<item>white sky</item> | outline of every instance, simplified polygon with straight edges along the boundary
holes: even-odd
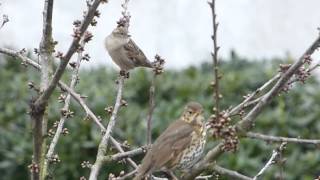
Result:
[[[295,58],[299,57],[317,36],[317,29],[320,25],[320,0],[217,0],[217,9],[220,26],[218,33],[218,41],[221,48],[220,55],[227,57],[231,49],[235,49],[241,56],[252,58],[268,58],[278,56],[282,57],[289,53]],[[191,64],[197,64],[209,56],[212,45],[210,37],[212,30],[211,12],[206,0],[130,0],[129,9],[132,16],[130,30],[132,37],[150,59],[157,53],[167,59],[167,67],[172,68],[184,67]],[[9,16],[10,22],[0,30],[0,46],[10,45],[21,49],[25,47],[31,49],[38,47],[42,32],[42,10],[44,0],[1,0],[0,15],[5,14]],[[109,0],[109,4],[102,4],[99,9],[101,13],[97,27],[89,28],[95,36],[86,49],[93,59],[86,66],[108,65],[114,66],[103,47],[103,39],[111,32],[120,16],[122,0]],[[57,50],[65,52],[70,44],[72,31],[72,22],[76,19],[82,19],[82,12],[85,8],[85,0],[55,0],[54,4],[53,31],[54,39],[59,41]]]

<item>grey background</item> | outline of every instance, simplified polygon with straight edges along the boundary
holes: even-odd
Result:
[[[218,43],[221,47],[220,56],[227,57],[232,48],[242,56],[255,59],[290,56],[296,59],[317,36],[317,29],[320,25],[320,0],[217,0],[218,19],[220,23]],[[206,0],[130,0],[129,10],[132,16],[131,21],[130,32],[136,42],[150,59],[157,53],[166,58],[167,62],[166,67],[175,68],[185,67],[192,64],[198,64],[209,56],[212,45],[210,37],[212,30],[211,12]],[[20,49],[25,47],[31,49],[38,46],[42,31],[42,10],[44,1],[36,0],[1,0],[0,14],[9,14],[10,21],[0,32],[0,45],[12,46]],[[84,65],[88,67],[100,65],[114,66],[102,45],[104,37],[111,32],[120,16],[122,0],[109,0],[109,4],[102,4],[99,9],[101,13],[97,27],[89,28],[95,36],[86,49],[92,57],[92,61]],[[57,50],[65,52],[72,39],[72,22],[76,19],[82,19],[82,11],[86,9],[85,0],[55,0],[54,4],[53,33],[55,39],[59,42]],[[314,56],[319,59],[319,52]]]

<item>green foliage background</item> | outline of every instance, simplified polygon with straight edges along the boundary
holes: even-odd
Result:
[[[30,67],[26,68],[20,65],[20,61],[7,57],[0,57],[0,175],[0,179],[11,179],[15,180],[28,179],[29,174],[27,166],[31,163],[32,147],[32,136],[30,119],[27,113],[28,109],[28,103],[36,94],[26,86],[28,81],[38,82],[40,74]],[[319,131],[320,101],[319,82],[314,78],[310,78],[305,85],[298,84],[287,94],[281,94],[258,118],[254,131],[272,135],[320,139]],[[212,65],[208,62],[201,65],[189,67],[181,70],[167,70],[156,80],[156,107],[153,120],[153,136],[154,140],[181,112],[183,107],[188,101],[193,100],[201,102],[206,109],[206,116],[208,117],[212,108],[212,90],[209,85],[212,78]],[[100,131],[94,123],[83,120],[85,115],[82,109],[73,100],[71,108],[77,115],[67,121],[65,126],[69,129],[70,134],[60,138],[56,151],[61,159],[61,163],[51,166],[50,172],[53,172],[54,179],[77,179],[81,176],[88,176],[89,169],[82,169],[80,163],[84,161],[94,162],[99,141],[101,136]],[[146,120],[148,109],[148,91],[152,74],[148,70],[139,69],[132,71],[130,79],[125,82],[124,98],[130,103],[128,107],[121,109],[113,136],[122,141],[126,140],[134,147],[142,145],[146,142]],[[223,74],[221,89],[223,94],[222,107],[227,108],[240,102],[243,96],[255,89],[277,72],[279,63],[290,60],[282,60],[278,59],[253,61],[244,59],[234,55],[232,57],[222,60],[221,67]],[[116,91],[114,82],[117,75],[116,71],[103,67],[91,69],[81,69],[80,84],[75,89],[88,97],[87,102],[93,111],[102,118],[103,123],[107,124],[109,116],[105,113],[104,108],[113,105]],[[289,144],[284,154],[286,161],[282,166],[274,165],[266,174],[263,179],[276,179],[279,175],[281,169],[283,169],[285,179],[313,179],[320,174],[320,158],[319,147]],[[268,159],[272,151],[277,145],[249,139],[242,139],[238,151],[234,153],[227,153],[220,157],[218,163],[223,166],[240,172],[250,176],[255,175]],[[56,91],[50,102],[49,111],[49,129],[59,118],[61,105],[57,100],[60,91]],[[115,162],[105,165],[101,174],[101,179],[105,179],[110,172],[118,174],[126,164]],[[206,148],[210,149],[216,140],[211,139]],[[64,82],[69,82],[69,72],[64,75]],[[143,157],[136,157],[137,161]]]

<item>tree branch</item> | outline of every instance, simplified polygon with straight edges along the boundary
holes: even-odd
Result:
[[[98,174],[103,162],[103,156],[106,154],[107,150],[108,141],[110,137],[112,131],[116,121],[118,111],[121,105],[122,92],[124,81],[124,77],[122,76],[120,76],[118,83],[118,90],[115,104],[114,109],[107,128],[105,133],[100,142],[96,159],[96,160],[93,166],[92,164],[89,180],[96,180],[98,176]]]
[[[66,116],[62,115],[60,119],[54,136],[49,146],[49,148],[47,152],[46,157],[44,164],[44,170],[46,171],[48,167],[50,161],[52,160],[53,154],[59,138],[63,130],[64,124],[67,118]],[[77,83],[79,76],[79,70],[81,61],[83,56],[82,53],[84,52],[80,51],[78,53],[77,61],[73,70],[72,76],[71,77],[70,88],[72,91],[75,87]],[[70,110],[69,109],[71,97],[71,93],[69,92],[68,91],[67,95],[64,100],[64,105],[62,109],[64,111]],[[84,46],[84,42],[82,40],[81,45],[82,46]]]
[[[97,117],[90,109],[86,104],[81,95],[77,93],[76,92],[61,81],[60,80],[58,85],[59,85],[61,89],[68,91],[66,92],[70,93],[74,100],[76,100],[85,111],[90,118],[97,124],[103,133],[107,132],[106,131],[106,128],[102,125],[100,121]],[[30,65],[36,69],[39,70],[41,69],[41,66],[37,63],[31,59],[27,57],[22,55],[20,52],[16,52],[16,51],[0,47],[0,52],[9,56],[21,59],[23,65]],[[110,138],[111,142],[116,149],[121,153],[125,152],[122,148],[119,142],[116,141],[111,135]],[[130,158],[126,158],[126,159],[130,164],[133,168],[137,168],[137,164],[131,159]]]
[[[270,91],[263,95],[261,99],[258,103],[242,120],[238,122],[236,126],[238,130],[237,134],[245,134],[249,130],[250,130],[255,119],[262,111],[263,108],[267,106],[270,102],[279,92],[286,84],[288,81],[294,74],[304,63],[304,57],[312,55],[316,49],[320,47],[320,35],[298,60],[280,77],[276,84],[272,87]],[[206,169],[208,164],[218,158],[224,152],[221,148],[223,145],[223,143],[219,143],[216,147],[208,152],[202,160],[187,173],[184,175],[184,179],[194,179],[198,175],[204,170]]]
[[[280,147],[274,150],[273,151],[273,152],[270,158],[263,168],[259,171],[257,175],[253,178],[253,180],[257,180],[259,176],[260,177],[270,166],[271,168],[271,165],[275,163],[277,158],[278,158],[284,149],[286,144],[285,142],[281,144]]]
[[[215,0],[210,1],[212,2],[208,2],[209,5],[211,9],[212,15],[213,33],[213,34],[211,37],[213,41],[213,52],[211,53],[213,62],[214,72],[214,80],[213,87],[214,91],[213,95],[215,104],[214,111],[215,109],[215,117],[218,118],[219,118],[219,101],[221,94],[220,96],[219,87],[219,81],[220,77],[219,73],[218,54],[218,52],[220,48],[217,44],[217,35],[218,25],[219,25],[216,21],[215,5]]]
[[[103,156],[101,159],[103,163],[107,163],[113,161],[118,161],[128,157],[132,157],[138,155],[139,155],[146,152],[147,148],[147,146],[144,146],[133,150],[124,152],[122,153],[118,153],[113,155],[107,156]]]
[[[320,145],[320,140],[314,139],[308,139],[292,138],[286,137],[274,136],[261,134],[259,133],[247,132],[245,136],[253,139],[257,139],[269,142],[283,142],[290,143],[303,144],[301,145],[305,144]]]
[[[152,142],[152,117],[155,107],[155,85],[156,73],[154,73],[152,77],[151,84],[149,91],[149,110],[147,120],[147,143],[149,146]]]
[[[89,7],[88,11],[83,20],[79,28],[79,37],[75,37],[72,42],[67,52],[63,57],[61,60],[59,65],[55,72],[51,81],[48,87],[35,102],[35,106],[40,106],[38,105],[46,104],[48,100],[63,74],[65,69],[69,62],[72,56],[78,48],[79,46],[80,39],[88,27],[93,18],[98,7],[101,1],[102,0],[95,0]]]
[[[280,73],[278,73],[264,84],[248,96],[245,99],[245,100],[238,105],[232,109],[230,110],[228,114],[232,116],[238,113],[244,108],[251,104],[250,102],[254,101],[253,98],[268,87],[272,84],[277,80],[280,78]]]
[[[301,57],[283,74],[282,75],[275,85],[248,114],[239,122],[237,126],[239,130],[244,130],[248,131],[252,126],[256,118],[261,112],[264,107],[268,105],[271,101],[281,90],[298,69],[304,64],[305,57],[307,56],[311,56],[315,50],[319,48],[320,44],[320,36],[317,37],[317,38]]]
[[[33,125],[33,158],[32,167],[37,166],[40,170],[32,170],[32,180],[44,179],[45,173],[46,175],[46,170],[43,169],[44,165],[43,165],[45,157],[46,141],[44,138],[44,134],[47,132],[47,128],[48,116],[46,112],[47,104],[40,107],[37,107],[31,104],[31,113],[30,113]],[[41,71],[40,90],[40,94],[47,88],[49,84],[50,68],[50,63],[52,59],[52,52],[51,48],[52,42],[52,22],[53,4],[54,0],[45,0],[43,14],[43,30],[42,39],[40,43],[40,62],[42,67]]]
[[[215,165],[213,169],[216,172],[221,175],[224,175],[233,179],[246,180],[252,180],[252,178],[246,176],[237,172],[237,171],[230,170],[217,165]]]

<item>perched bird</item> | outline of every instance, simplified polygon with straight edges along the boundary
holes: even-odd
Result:
[[[128,33],[128,28],[123,26],[118,26],[117,28],[113,30],[111,34],[106,37],[104,43],[106,49],[114,62],[119,66],[122,71],[129,72],[127,71],[136,67],[147,67],[152,68],[152,63],[150,62],[142,51],[134,42],[130,37]]]
[[[159,136],[145,156],[142,161],[141,165],[138,169],[137,175],[133,180],[140,180],[151,173],[158,170],[173,170],[178,169],[184,171],[186,171],[191,168],[194,164],[198,162],[203,152],[206,140],[206,131],[204,119],[203,114],[203,109],[200,103],[194,102],[189,102],[186,106],[184,111],[179,119],[174,122]]]

